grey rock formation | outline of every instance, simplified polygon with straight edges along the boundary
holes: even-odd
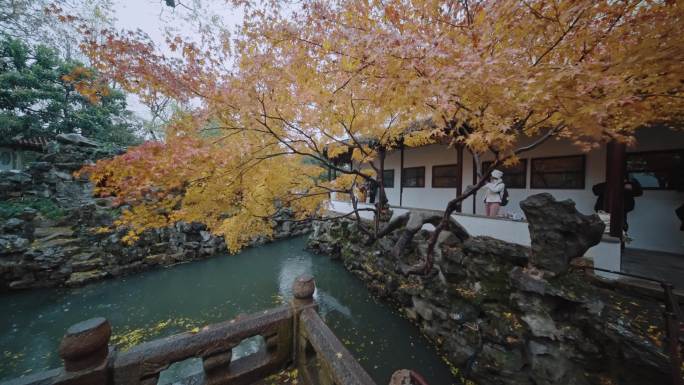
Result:
[[[123,244],[122,239],[128,230],[124,228],[101,232],[95,229],[110,228],[122,209],[113,207],[112,199],[92,197],[92,186],[86,178],[73,176],[73,171],[104,156],[113,154],[98,147],[95,143],[77,135],[65,135],[49,145],[49,151],[37,162],[32,163],[26,172],[3,172],[0,181],[0,200],[8,199],[20,203],[38,199],[53,206],[55,218],[40,216],[36,210],[27,208],[11,217],[0,221],[0,291],[59,286],[78,286],[98,280],[210,257],[226,251],[224,239],[211,234],[201,223],[178,223],[167,228],[147,230],[134,244]],[[309,229],[310,223],[292,221],[292,211],[282,207],[274,220],[275,239],[305,234]],[[255,243],[266,241],[257,239]]]
[[[556,273],[563,273],[567,271],[571,259],[582,257],[587,250],[600,242],[605,226],[604,222],[596,215],[583,215],[576,210],[574,202],[570,200],[556,201],[551,194],[543,193],[530,196],[522,201],[520,205],[528,220],[532,247],[530,262],[536,267]]]
[[[371,245],[358,241],[364,238],[355,228],[353,220],[315,222],[315,231],[310,238],[308,247],[319,252],[331,252],[377,296],[385,299],[419,327],[463,376],[481,385],[600,385],[607,383],[626,385],[640,385],[648,383],[669,383],[668,359],[658,341],[646,336],[653,332],[662,333],[662,313],[657,300],[646,300],[640,295],[613,291],[597,285],[580,272],[553,273],[533,262],[530,248],[486,237],[470,237],[463,241],[457,236],[445,235],[439,244],[441,258],[435,262],[440,274],[427,276],[405,275],[398,270],[396,257],[391,252],[405,229],[399,227]],[[417,261],[431,234],[420,229],[406,245],[401,260]],[[550,223],[551,219],[583,221],[570,210],[565,215],[550,215],[547,223],[561,234],[564,228],[575,229],[578,223]],[[624,370],[624,362],[639,370]],[[568,249],[573,253],[578,253],[577,249]]]
[[[442,215],[432,212],[416,210],[407,212],[394,218],[380,231],[379,236],[381,238],[395,230],[400,229],[400,235],[392,250],[392,255],[396,258],[400,258],[409,243],[425,224],[430,224],[436,227],[442,219]],[[445,230],[453,236],[463,241],[469,238],[468,232],[451,216]]]

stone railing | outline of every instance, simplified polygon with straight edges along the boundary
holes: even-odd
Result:
[[[140,344],[125,352],[119,352],[109,345],[111,326],[105,318],[94,318],[69,327],[59,347],[59,354],[64,363],[63,367],[12,380],[0,385],[65,385],[98,384],[110,385],[149,384],[224,384],[249,385],[285,369],[297,368],[302,384],[309,385],[375,385],[375,383],[318,315],[313,297],[315,286],[312,276],[299,276],[293,286],[294,298],[290,304],[236,319],[204,327],[198,333],[188,332]],[[233,360],[233,350],[242,341],[256,336],[262,336],[266,346],[255,353]],[[178,365],[184,365],[181,370],[171,370]]]

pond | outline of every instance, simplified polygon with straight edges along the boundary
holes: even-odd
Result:
[[[57,352],[59,342],[66,329],[74,323],[96,316],[107,317],[113,326],[112,341],[124,349],[138,343],[169,335],[266,309],[287,301],[291,296],[291,284],[297,276],[307,273],[315,277],[318,288],[315,295],[322,317],[340,339],[379,385],[387,384],[394,370],[410,368],[420,372],[431,385],[457,384],[448,366],[418,330],[389,306],[374,299],[360,280],[344,269],[340,262],[304,251],[306,238],[295,238],[248,249],[236,255],[227,255],[96,283],[77,289],[50,289],[8,294],[0,297],[0,308],[3,312],[0,324],[0,381],[61,365]]]

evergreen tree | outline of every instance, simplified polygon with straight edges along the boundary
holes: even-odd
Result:
[[[70,61],[60,58],[56,51],[43,45],[30,46],[21,40],[4,36],[0,40],[0,134],[4,138],[41,136],[50,138],[60,133],[79,133],[87,137],[106,143],[121,145],[128,145],[139,141],[136,135],[137,123],[127,109],[125,95],[122,91],[114,89],[101,82],[95,71],[76,61]]]

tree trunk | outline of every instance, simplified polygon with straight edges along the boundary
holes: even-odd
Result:
[[[376,212],[374,217],[375,223],[375,233],[376,239],[378,235],[380,227],[380,219],[382,211],[384,208],[386,199],[384,187],[384,164],[385,160],[386,152],[385,148],[380,145],[378,152],[379,162],[379,168],[377,178],[377,190],[375,195],[376,201],[375,203],[376,207]]]

